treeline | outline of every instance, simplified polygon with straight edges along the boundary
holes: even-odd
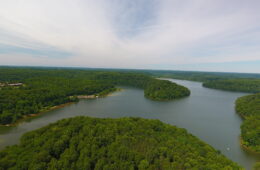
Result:
[[[143,71],[143,72],[159,77],[165,77],[179,79],[185,80],[189,80],[203,82],[211,81],[216,80],[238,79],[260,79],[260,74],[254,73],[231,73],[225,72],[227,73],[217,72],[209,72],[191,71],[171,71],[163,70],[165,71],[153,70],[145,70],[147,71]]]
[[[113,170],[120,169],[128,170],[139,169],[210,169],[214,170],[223,169],[243,169],[235,163],[229,160],[218,151],[217,151],[207,144],[201,141],[193,135],[187,133],[186,130],[165,124],[157,120],[150,120],[137,118],[104,119],[84,117],[74,117],[76,118],[64,119],[34,131],[27,133],[22,136],[20,144],[9,147],[0,152],[0,169],[17,169],[21,170],[30,169],[87,169],[94,170],[109,169]]]
[[[190,95],[190,91],[186,87],[178,85],[169,81],[165,80],[155,80],[146,87],[148,88],[145,88],[144,93],[147,98],[150,98],[156,100],[168,100],[175,99]]]
[[[241,127],[241,132],[242,144],[251,150],[260,153],[260,93],[260,74],[254,73],[231,73],[209,72],[182,71],[146,71],[146,72],[158,77],[165,77],[185,80],[189,80],[203,82],[204,87],[212,88],[224,90],[241,92],[258,93],[251,95],[242,97],[237,99],[236,104],[236,111],[245,119]],[[260,169],[260,164],[259,162],[255,164],[255,169]]]
[[[146,97],[153,100],[169,100],[186,96],[190,93],[188,89],[184,87],[168,81],[155,79],[148,75],[130,72],[120,72],[97,70],[64,69],[28,68],[0,68],[0,83],[23,83],[23,85],[18,87],[4,86],[6,87],[0,87],[0,124],[8,124],[13,123],[17,120],[27,115],[37,113],[56,105],[77,101],[77,95],[104,95],[115,90],[117,85],[133,86],[144,89]]]
[[[255,94],[241,97],[236,100],[236,110],[238,114],[242,116],[245,120],[241,126],[241,130],[242,144],[251,150],[260,153],[260,93]]]
[[[259,93],[260,91],[260,79],[228,79],[226,80],[217,80],[204,82],[203,85],[205,87],[218,89],[232,91],[246,92]]]
[[[170,100],[188,96],[190,95],[190,91],[188,88],[166,80],[155,79],[147,75],[132,73],[101,73],[103,74],[98,74],[94,77],[96,81],[97,80],[101,80],[112,83],[116,85],[122,85],[138,87],[144,89],[144,93],[145,97],[146,97],[153,100]]]
[[[254,73],[231,73],[211,72],[207,72],[185,71],[150,71],[148,70],[143,72],[150,74],[154,76],[161,77],[173,78],[176,79],[187,80],[203,82],[203,86],[205,87],[224,90],[233,91],[256,93],[260,92],[260,74]]]
[[[94,95],[92,94],[100,95],[114,91],[115,89],[114,85],[107,83],[101,83],[96,81],[76,79],[70,79],[55,77],[42,77],[29,79],[23,81],[24,85],[20,87],[3,87],[0,91],[0,124],[8,124],[13,123],[19,119],[29,114],[34,114],[48,109],[54,106],[70,102],[74,102],[78,101],[76,96],[81,94],[88,95]]]

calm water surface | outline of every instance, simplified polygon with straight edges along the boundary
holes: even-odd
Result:
[[[154,101],[144,98],[142,90],[133,88],[124,88],[123,91],[114,93],[113,95],[105,98],[93,99],[86,99],[74,104],[56,110],[50,111],[39,116],[29,119],[15,127],[0,127],[0,149],[2,149],[6,146],[19,143],[19,139],[24,133],[41,127],[61,119],[81,115],[96,117],[108,117],[112,118],[125,117],[131,117],[129,116],[157,119],[162,121],[179,127],[186,128],[189,132],[198,137],[220,151],[229,158],[243,166],[247,169],[250,169],[255,162],[260,160],[259,155],[255,155],[245,152],[240,146],[239,141],[241,118],[235,113],[234,106],[234,102],[236,98],[247,94],[245,93],[230,92],[205,88],[203,88],[201,83],[188,81],[168,79],[171,80],[187,87],[191,90],[191,96],[178,100],[166,102],[160,102]]]

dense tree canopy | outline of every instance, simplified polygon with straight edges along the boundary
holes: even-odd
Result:
[[[138,118],[103,119],[84,117],[74,117],[76,118],[65,119],[28,133],[22,136],[20,145],[11,146],[0,152],[0,169],[17,169],[21,170],[32,169],[93,169],[125,170],[144,169],[162,169],[166,170],[179,169],[201,169],[205,170],[232,169],[241,169],[237,164],[229,160],[218,151],[214,150],[213,148],[192,135],[187,133],[186,130],[165,124],[157,120],[150,120]]]
[[[243,145],[256,152],[260,152],[260,93],[255,94],[241,97],[237,99],[236,104],[236,110],[245,120],[242,125],[241,128],[241,134]]]
[[[178,98],[190,95],[190,92],[186,87],[180,86],[167,80],[155,80],[157,81],[153,81],[153,83],[150,83],[144,91],[146,97],[156,100],[169,100]]]
[[[179,85],[175,83],[165,80],[155,79],[149,76],[140,74],[141,75],[130,73],[112,73],[114,74],[108,73],[101,73],[103,74],[98,74],[95,78],[95,80],[106,80],[106,82],[110,82],[119,85],[125,85],[137,87],[142,88],[144,89],[144,93],[147,98],[154,100],[171,100],[191,95],[190,94],[190,90],[185,87]]]
[[[233,91],[248,92],[259,93],[260,91],[260,79],[229,79],[225,80],[220,80],[208,81],[203,83],[203,86],[211,88],[226,90]]]
[[[5,87],[0,90],[0,123],[5,124],[12,123],[26,115],[31,114],[37,113],[45,110],[53,106],[63,104],[69,102],[73,102],[78,100],[76,96],[82,94],[86,95],[90,95],[94,94],[101,95],[115,90],[115,87],[111,84],[106,83],[102,83],[94,81],[77,79],[68,79],[56,77],[42,77],[38,78],[28,79],[23,81],[24,85],[20,87]]]
[[[146,70],[145,73],[150,74],[157,77],[165,77],[178,79],[185,80],[189,80],[203,82],[203,86],[210,88],[232,91],[249,92],[256,93],[260,92],[260,74],[254,73],[230,73],[212,72],[208,72],[186,71],[161,71],[157,70],[157,71]]]
[[[76,96],[81,95],[94,95],[103,96],[115,90],[117,85],[131,86],[144,89],[146,98],[157,100],[169,100],[186,96],[190,93],[188,89],[182,86],[167,81],[155,79],[148,75],[132,72],[121,72],[98,70],[63,69],[43,68],[0,68],[0,83],[5,84],[6,86],[0,88],[0,124],[7,124],[12,123],[21,118],[27,115],[37,113],[48,109],[53,106],[69,102],[73,102],[78,100]],[[10,83],[16,83],[18,82],[24,84],[21,86],[15,87],[6,85]]]

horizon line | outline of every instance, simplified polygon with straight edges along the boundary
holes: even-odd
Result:
[[[135,70],[152,71],[167,71],[184,72],[190,72],[207,73],[223,73],[240,74],[259,74],[260,76],[260,73],[252,72],[232,72],[218,71],[214,71],[196,70],[183,70],[165,69],[154,69],[136,68],[114,68],[96,67],[78,66],[55,66],[37,65],[0,65],[0,67],[25,67],[29,68],[32,67],[40,68],[38,67],[45,68],[67,68],[74,69],[72,68],[79,69],[86,69],[107,70]]]

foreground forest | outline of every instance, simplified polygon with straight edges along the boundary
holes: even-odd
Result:
[[[84,117],[74,117],[76,118],[64,119],[34,131],[24,134],[19,145],[11,146],[0,152],[0,169],[15,169],[19,170],[32,169],[97,169],[123,169],[121,170],[134,169],[170,169],[210,169],[214,170],[223,169],[242,169],[235,163],[229,160],[218,151],[217,151],[210,146],[184,130],[161,122],[157,120],[152,120],[137,118],[104,119]]]
[[[241,127],[241,130],[242,144],[251,150],[255,152],[260,153],[260,93],[255,94],[241,97],[237,99],[236,104],[236,110],[238,113],[240,115],[245,119]]]
[[[116,90],[117,85],[131,86],[144,89],[144,93],[147,98],[154,100],[170,100],[187,96],[191,93],[187,88],[168,81],[155,79],[148,75],[138,73],[95,70],[66,69],[50,68],[18,68],[0,67],[0,124],[8,124],[13,123],[27,115],[29,115],[44,111],[54,106],[70,102],[74,102],[78,101],[77,95],[86,95],[103,96]],[[20,86],[15,86],[18,82]]]

